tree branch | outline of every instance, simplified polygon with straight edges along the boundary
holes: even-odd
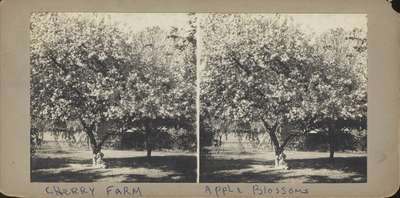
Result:
[[[247,68],[242,65],[239,60],[237,60],[232,54],[231,58],[234,62],[235,63],[234,66],[235,66],[240,70],[245,71],[243,72],[247,75],[245,76],[251,76],[251,71]],[[269,101],[267,96],[260,90],[258,89],[253,86],[249,87],[251,88],[259,95],[264,99]]]
[[[100,148],[101,148],[104,143],[108,140],[108,138],[114,135],[120,134],[119,132],[115,133],[114,132],[110,132],[108,133],[102,137],[102,140],[98,143],[97,147]]]

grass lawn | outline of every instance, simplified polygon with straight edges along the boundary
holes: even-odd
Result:
[[[105,155],[104,161],[108,164],[108,169],[96,168],[91,167],[91,151],[68,150],[70,151],[51,149],[43,149],[38,151],[36,156],[31,161],[31,182],[196,182],[196,154],[192,153],[157,151],[152,152],[151,160],[146,159],[146,151],[116,150],[102,150]]]
[[[249,152],[245,153],[235,152],[223,152],[221,153],[214,153],[206,157],[202,156],[200,159],[200,182],[210,182],[233,183],[237,182],[264,183],[363,183],[367,181],[367,159],[366,154],[344,153],[335,153],[335,159],[333,163],[328,160],[329,153],[323,152],[285,152],[287,156],[287,162],[289,166],[289,170],[278,170],[274,169],[274,156],[272,152]]]

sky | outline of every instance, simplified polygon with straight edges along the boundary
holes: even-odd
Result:
[[[123,28],[129,29],[134,31],[138,31],[142,30],[147,27],[156,25],[160,26],[160,28],[168,30],[172,26],[179,27],[183,27],[187,26],[188,18],[189,20],[187,13],[97,13],[106,15],[111,21],[121,23]],[[353,29],[355,27],[366,29],[367,25],[367,18],[366,14],[280,14],[283,15],[287,15],[293,18],[294,22],[301,24],[305,29],[318,34],[323,32],[329,29],[337,27],[341,27],[347,30]],[[264,14],[267,15],[275,15],[273,14]]]
[[[173,26],[176,27],[183,27],[187,26],[189,18],[187,13],[118,13],[114,14],[109,14],[112,21],[118,22],[127,26],[125,27],[134,31],[138,31],[142,30],[147,27],[152,26],[160,26],[161,29],[168,29]]]
[[[341,27],[346,30],[350,30],[354,28],[354,27],[358,27],[366,30],[367,26],[367,14],[289,14],[289,16],[292,16],[294,21],[301,24],[304,28],[309,28],[317,33],[321,33],[329,29],[337,27]]]

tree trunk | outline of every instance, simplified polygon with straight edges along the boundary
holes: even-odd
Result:
[[[279,142],[277,137],[276,134],[276,130],[272,130],[274,131],[270,131],[269,134],[273,144],[273,148],[275,156],[275,166],[276,168],[280,166],[280,162],[279,157],[282,152],[280,148]]]
[[[88,138],[88,142],[92,151],[92,166],[95,167],[103,167],[105,168],[106,167],[103,161],[103,157],[104,155],[101,151],[101,146],[103,142],[100,142],[100,144],[98,144],[95,137],[93,132],[96,131],[97,131],[97,125],[95,124],[90,126],[86,125],[84,121],[81,119],[80,118],[81,123]]]
[[[279,154],[278,156],[275,152],[274,161],[274,166],[275,168],[279,167]]]
[[[87,139],[86,143],[87,141],[87,147],[89,151],[91,149],[90,142],[89,138],[88,137]]]
[[[285,149],[280,146],[279,141],[276,135],[276,133],[279,127],[280,127],[278,123],[277,123],[271,128],[269,128],[267,122],[263,120],[263,123],[266,131],[269,135],[272,143],[273,144],[274,156],[275,154],[274,164],[275,168],[287,168],[286,165],[285,158],[283,152],[284,150]]]
[[[99,148],[98,148],[96,140],[92,131],[86,131],[86,133],[88,137],[91,149],[93,154],[97,154],[99,152]]]
[[[147,147],[147,158],[151,158],[151,154],[152,150],[151,147]]]
[[[101,152],[101,146],[97,144],[97,142],[94,135],[93,130],[95,130],[92,126],[91,128],[87,128],[85,131],[88,137],[88,139],[92,153],[92,166],[97,168],[99,160],[100,161],[102,161],[103,155]]]
[[[152,143],[151,137],[152,135],[152,128],[150,127],[149,126],[146,130],[146,142],[147,158],[149,159],[151,158],[152,146],[153,148]]]
[[[329,128],[328,134],[329,142],[329,159],[332,160],[334,159],[335,145],[335,132],[336,130],[334,124],[331,124]]]
[[[88,138],[89,136],[89,141],[92,152],[92,165],[93,167],[97,166],[97,160],[98,162],[97,158],[98,158],[97,156],[100,151],[100,149],[97,145],[97,143],[92,132],[87,132]]]

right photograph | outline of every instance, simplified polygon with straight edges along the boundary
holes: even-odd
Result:
[[[200,87],[200,182],[207,183],[344,183],[367,183],[367,177],[367,14],[199,14],[198,29],[198,64]]]

